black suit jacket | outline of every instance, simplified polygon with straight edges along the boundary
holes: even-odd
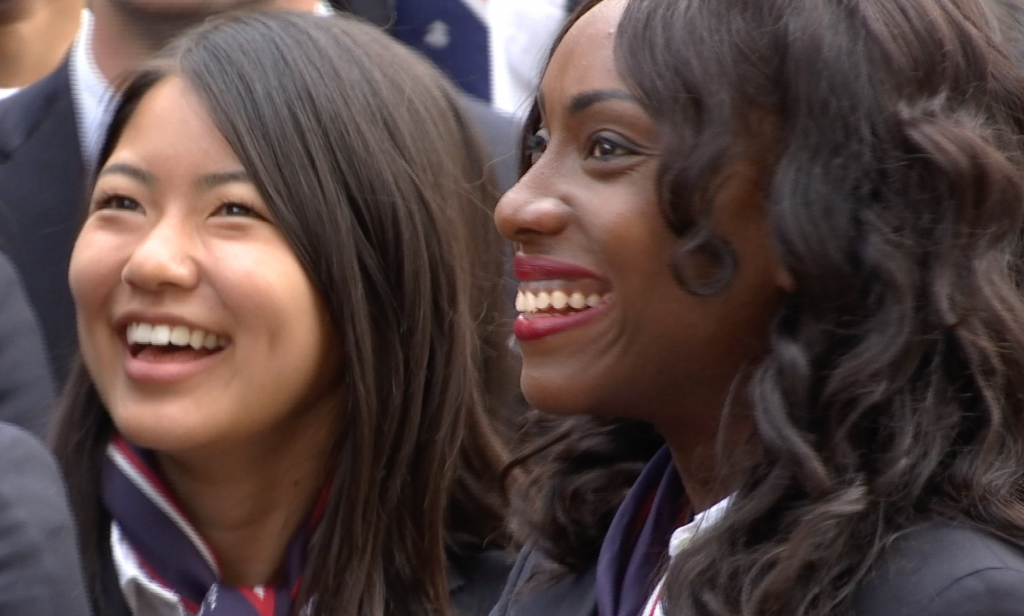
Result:
[[[55,460],[39,441],[20,429],[6,424],[0,424],[0,575],[0,613],[4,616],[90,616],[83,580],[74,528],[64,486]]]
[[[0,252],[0,422],[8,422],[25,429],[40,437],[44,436],[54,403],[54,389],[50,374],[41,333],[33,313],[22,289],[21,282],[11,262]]]
[[[41,81],[0,102],[0,250],[9,256],[20,273],[28,295],[42,326],[53,373],[57,383],[62,385],[77,347],[74,308],[67,281],[67,272],[71,251],[85,212],[85,175],[72,97],[67,61],[59,69]]]
[[[936,522],[901,536],[883,554],[852,599],[853,616],[1024,616],[1024,552],[992,536],[967,527],[945,522]],[[544,570],[552,562],[535,550],[527,548],[519,557],[511,573],[506,588],[490,616],[592,616],[596,615],[595,566],[579,574],[565,575],[552,582],[544,582]]]

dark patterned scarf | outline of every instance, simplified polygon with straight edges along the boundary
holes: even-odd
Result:
[[[666,445],[650,460],[618,509],[602,544],[597,564],[596,585],[598,612],[599,616],[638,616],[658,582],[656,578],[660,565],[667,560],[669,543],[673,532],[685,520],[681,519],[688,509],[686,497],[669,449]]]
[[[286,548],[282,585],[275,587],[240,587],[222,583],[216,554],[189,521],[172,493],[161,477],[152,453],[132,445],[122,437],[116,436],[109,445],[102,480],[102,500],[113,521],[118,524],[147,574],[156,582],[177,596],[187,612],[204,616],[288,616],[298,593],[310,529],[320,517],[326,499],[321,498],[309,522],[298,529]]]

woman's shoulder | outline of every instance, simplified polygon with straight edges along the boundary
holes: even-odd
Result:
[[[508,577],[507,583],[490,616],[534,616],[542,614],[546,616],[593,616],[596,608],[595,585],[596,563],[581,572],[567,572],[541,551],[528,545],[519,553]]]
[[[1024,615],[1024,551],[1010,543],[987,533],[965,525],[949,522],[934,522],[901,535],[888,547],[874,567],[873,572],[855,595],[853,604],[855,616],[973,616],[979,614],[990,616]]]
[[[451,604],[457,614],[461,616],[487,616],[500,596],[512,567],[513,561],[511,554],[501,550],[486,550],[465,554],[450,554],[448,558],[448,576]]]

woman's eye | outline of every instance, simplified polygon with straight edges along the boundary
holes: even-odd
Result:
[[[142,208],[141,204],[132,198],[121,195],[109,195],[97,199],[95,209],[97,210],[106,209],[113,210],[138,211]]]
[[[549,137],[547,129],[540,129],[535,133],[528,137],[525,149],[531,165],[536,164],[546,149]]]
[[[237,216],[246,217],[262,218],[253,208],[243,204],[232,202],[222,204],[216,211],[215,215],[222,216],[239,217]]]
[[[603,160],[624,156],[628,156],[637,153],[634,149],[606,136],[599,136],[593,137],[588,150],[587,157]]]

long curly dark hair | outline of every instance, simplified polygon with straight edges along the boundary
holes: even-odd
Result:
[[[664,133],[660,186],[663,215],[685,248],[730,252],[707,224],[722,169],[747,155],[745,141],[771,144],[762,180],[776,248],[795,285],[773,322],[768,353],[750,372],[749,399],[759,450],[721,522],[699,537],[669,566],[665,600],[667,614],[816,616],[848,614],[851,595],[882,551],[899,535],[933,519],[955,520],[1024,547],[1024,305],[1020,283],[1023,194],[1024,77],[1010,56],[1018,34],[1000,22],[1001,9],[979,0],[642,0],[629,3],[618,30],[616,54],[621,73]],[[517,501],[517,531],[571,570],[592,561],[625,487],[656,447],[656,439],[636,423],[585,418],[527,453],[538,465]],[[602,511],[574,512],[572,503],[605,498]],[[579,6],[568,27],[599,0]],[[525,134],[538,126],[535,112]]]

